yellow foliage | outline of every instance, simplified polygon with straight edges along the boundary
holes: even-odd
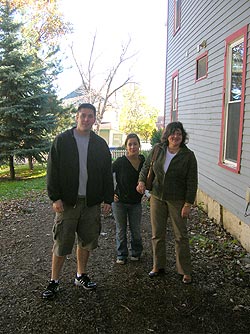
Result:
[[[26,35],[33,38],[34,42],[38,45],[44,42],[51,45],[56,44],[59,38],[71,32],[72,28],[70,23],[65,21],[63,14],[59,11],[58,6],[58,0],[9,0],[9,4],[11,8],[15,8],[21,15],[26,23],[24,27]],[[5,5],[6,1],[4,0],[0,0],[1,5]]]

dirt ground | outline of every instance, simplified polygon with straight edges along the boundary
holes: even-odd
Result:
[[[74,253],[68,257],[62,274],[61,291],[53,302],[41,299],[41,293],[46,286],[50,275],[53,214],[46,194],[38,195],[30,194],[30,199],[7,202],[0,202],[0,219],[1,285],[0,296],[1,302],[0,333],[27,333],[44,334],[57,333],[120,334],[173,333],[177,334],[206,333],[235,333],[239,334],[250,333],[250,257],[238,243],[218,225],[212,221],[197,207],[193,208],[189,223],[190,238],[193,263],[193,284],[183,285],[175,269],[174,246],[171,227],[168,228],[167,245],[167,272],[165,276],[152,279],[147,276],[152,267],[151,236],[148,202],[143,202],[143,214],[142,231],[144,250],[140,263],[129,262],[124,266],[115,264],[115,225],[112,216],[103,219],[103,226],[98,249],[92,253],[89,263],[89,276],[98,283],[97,291],[87,291],[73,286],[76,264]]]

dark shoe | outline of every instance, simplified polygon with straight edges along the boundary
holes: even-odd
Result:
[[[156,272],[154,271],[150,271],[149,273],[149,277],[152,278],[160,275],[164,275],[165,274],[165,270],[162,268],[160,269]]]
[[[190,275],[184,275],[182,281],[184,284],[191,284],[192,283],[192,279]]]
[[[46,290],[42,293],[42,297],[45,299],[53,299],[59,290],[59,285],[58,281],[57,283],[53,280],[51,280]]]
[[[85,289],[88,290],[92,290],[96,288],[97,286],[97,284],[93,282],[91,282],[89,276],[88,278],[87,274],[82,274],[80,277],[76,277],[74,283],[77,286],[81,286]]]

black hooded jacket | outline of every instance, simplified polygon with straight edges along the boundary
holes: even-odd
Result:
[[[73,133],[74,127],[58,135],[53,142],[49,154],[47,172],[47,188],[49,198],[53,201],[60,199],[67,204],[72,205],[76,204],[78,194],[79,178],[79,157],[77,145]],[[87,206],[92,206],[102,202],[111,204],[113,200],[114,189],[113,186],[113,180],[111,168],[111,155],[105,140],[91,131],[90,134],[90,138],[88,147],[87,166],[88,177],[86,195]]]

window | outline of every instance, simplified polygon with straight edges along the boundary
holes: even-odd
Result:
[[[241,143],[242,139],[243,116],[244,112],[244,98],[246,71],[246,54],[247,32],[247,27],[244,27],[237,32],[226,39],[226,46],[224,62],[224,90],[223,99],[222,122],[221,136],[220,155],[220,159],[219,164],[222,166],[235,172],[239,172],[240,168]]]
[[[113,146],[118,147],[122,146],[123,142],[122,144],[122,134],[113,134]]]
[[[181,0],[174,0],[174,35],[180,28],[181,12]]]
[[[176,121],[178,118],[178,71],[176,71],[172,76],[172,81],[171,98],[171,119],[172,121]]]
[[[208,63],[208,54],[206,51],[205,53],[199,56],[196,60],[196,81],[198,81],[207,77]]]

